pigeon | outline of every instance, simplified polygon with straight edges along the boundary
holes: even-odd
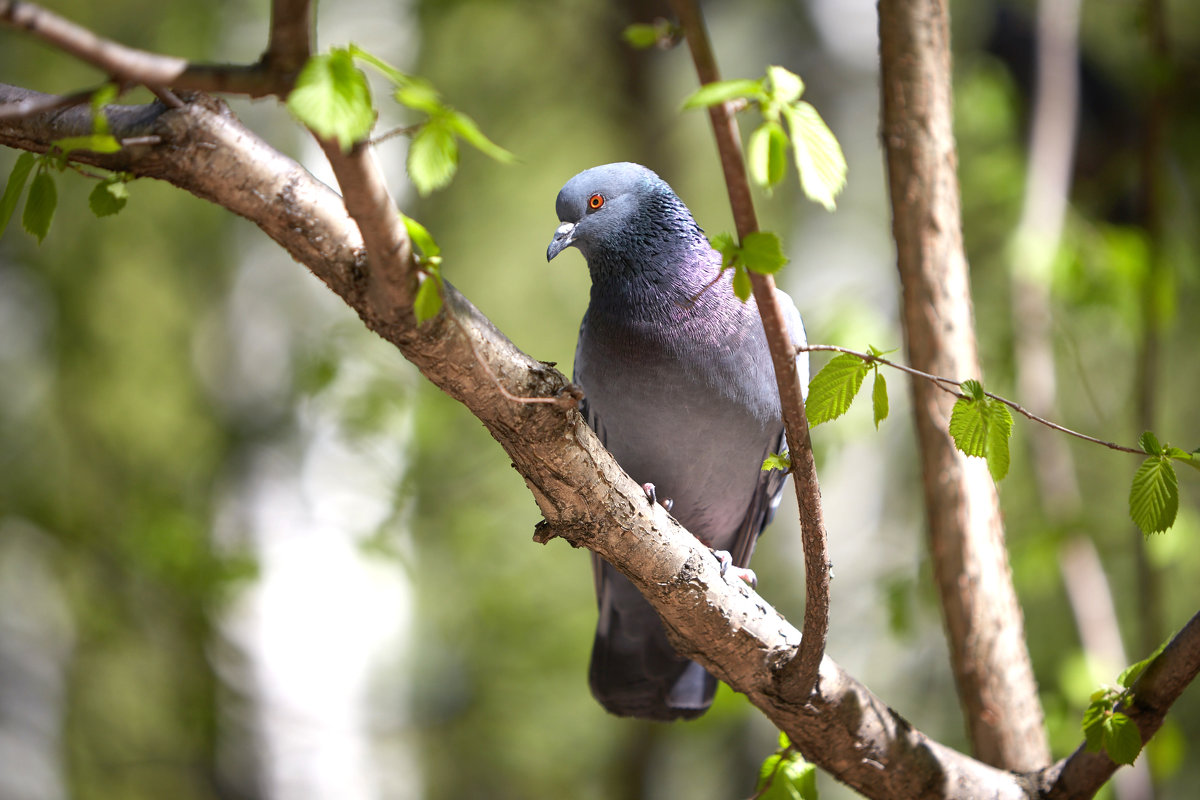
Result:
[[[756,540],[778,507],[787,473],[761,470],[765,457],[786,447],[774,371],[755,302],[738,300],[728,278],[720,275],[722,259],[671,187],[647,167],[627,162],[599,166],[579,173],[561,188],[555,206],[560,223],[547,250],[548,262],[571,245],[582,252],[591,276],[590,301],[580,328],[573,377],[584,393],[581,410],[591,428],[629,476],[645,486],[651,503],[657,498],[689,532],[741,569],[748,565]],[[592,556],[599,615],[589,671],[590,690],[603,707],[615,715],[662,721],[697,718],[711,706],[718,681],[698,664],[675,653],[657,613],[625,576],[598,557]],[[794,345],[805,341],[801,317],[790,297],[777,289]],[[807,355],[798,358],[803,385],[807,385]]]

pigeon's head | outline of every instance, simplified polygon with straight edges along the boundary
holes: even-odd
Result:
[[[560,224],[547,250],[548,262],[568,246],[578,247],[590,264],[630,256],[640,249],[648,246],[659,252],[677,246],[690,246],[704,238],[687,209],[666,183],[648,168],[628,161],[591,168],[576,175],[565,184],[557,196],[556,209]]]

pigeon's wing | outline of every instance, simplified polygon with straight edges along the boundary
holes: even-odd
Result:
[[[732,546],[729,551],[734,565],[740,567],[748,566],[758,537],[773,518],[781,501],[787,473],[779,470],[762,471],[749,507],[736,532]],[[786,439],[781,429],[776,448],[772,452],[780,452],[786,448]],[[770,453],[763,453],[764,460]]]
[[[589,670],[589,685],[595,698],[612,714],[664,721],[697,717],[710,707],[718,682],[698,664],[678,655],[667,638],[658,614],[627,578],[605,561],[593,555],[599,613]]]
[[[738,528],[730,552],[734,565],[741,567],[748,566],[757,538],[772,519],[781,501],[787,473],[779,470],[770,470],[761,473],[749,506]],[[776,289],[776,299],[784,313],[792,343],[797,347],[806,343],[806,337],[801,316],[790,296],[784,291]],[[798,353],[797,366],[803,392],[806,396],[809,370],[807,353]],[[772,452],[782,452],[787,448],[786,436],[781,426],[775,448],[763,454],[764,459]]]

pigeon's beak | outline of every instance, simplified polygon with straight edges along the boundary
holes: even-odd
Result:
[[[554,237],[547,250],[547,261],[550,261],[564,249],[571,245],[575,240],[575,235],[576,223],[564,222],[556,230]]]

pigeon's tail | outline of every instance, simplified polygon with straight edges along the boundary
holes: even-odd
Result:
[[[667,638],[658,614],[629,581],[609,564],[597,559],[597,586],[600,611],[589,673],[589,681],[593,695],[610,712],[617,715],[662,721],[696,718],[711,706],[718,682],[698,664],[677,655]]]

